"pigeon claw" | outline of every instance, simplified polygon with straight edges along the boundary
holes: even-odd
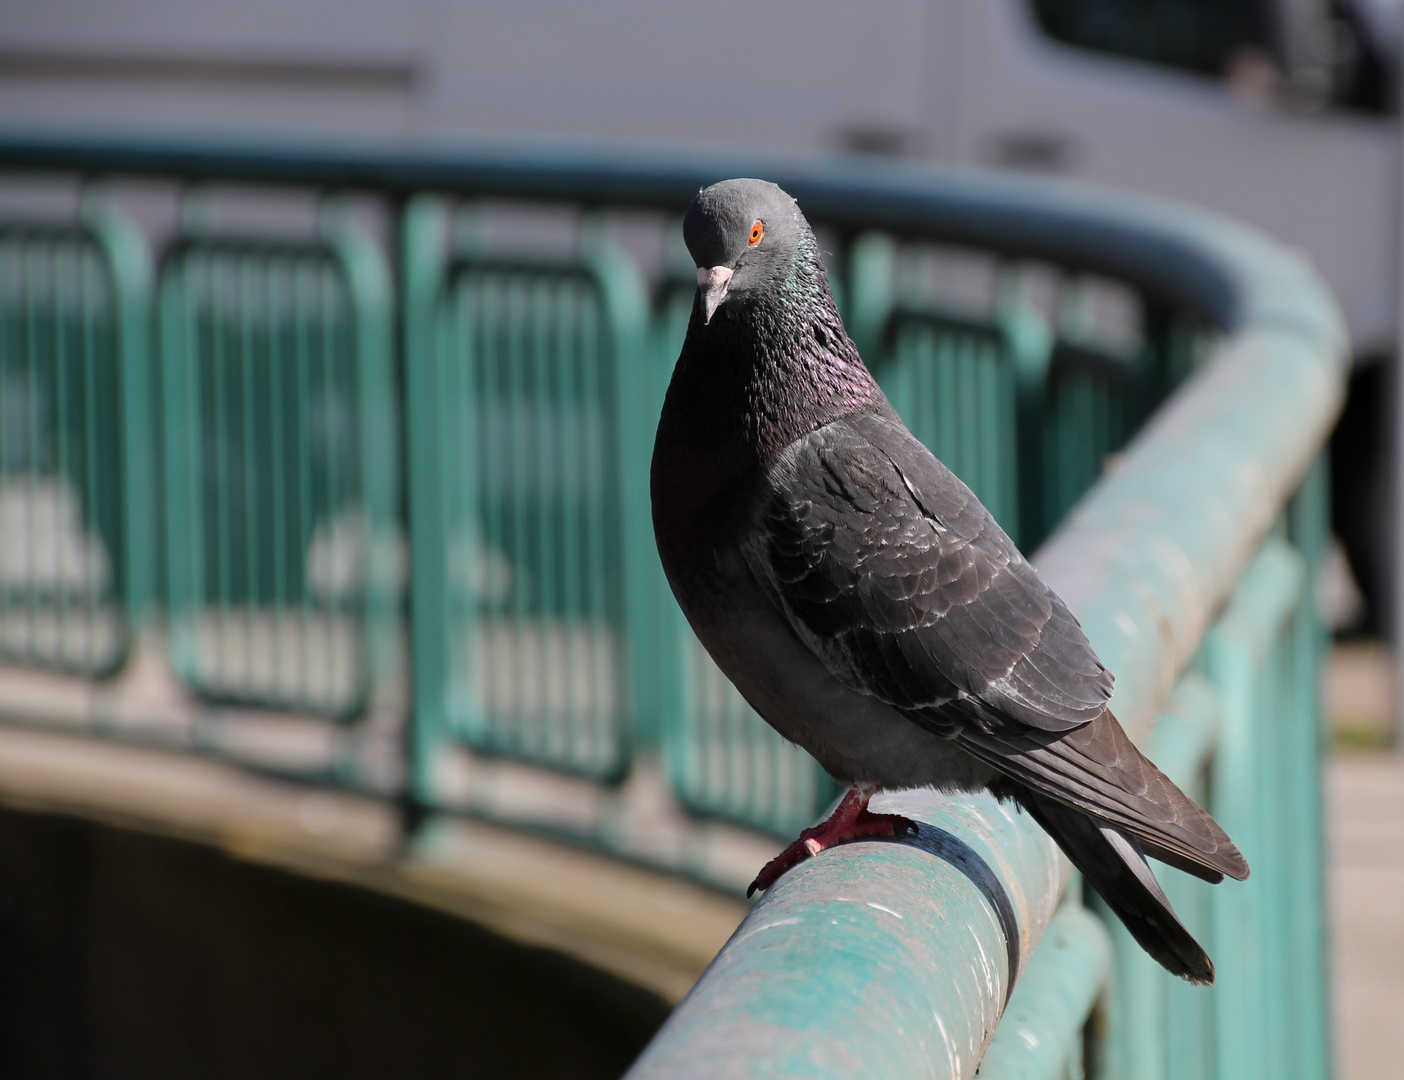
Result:
[[[758,890],[767,890],[789,870],[807,858],[815,856],[824,850],[850,840],[871,836],[896,836],[916,831],[916,824],[900,815],[870,813],[866,808],[872,792],[855,785],[849,791],[830,816],[823,822],[802,832],[799,838],[764,866],[747,890],[748,898]]]

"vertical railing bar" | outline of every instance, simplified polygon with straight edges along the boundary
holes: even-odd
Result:
[[[1010,525],[1005,507],[1007,495],[996,471],[1000,463],[1007,455],[1008,438],[999,439],[1004,400],[1003,387],[1006,364],[998,349],[990,341],[972,340],[973,366],[970,379],[972,396],[979,409],[970,414],[978,418],[970,434],[971,443],[970,452],[972,460],[979,463],[982,490],[977,489],[977,494],[1002,509],[994,511],[1006,528]]]
[[[268,350],[272,509],[272,559],[274,595],[272,613],[273,662],[272,683],[275,691],[291,698],[294,691],[287,662],[287,609],[288,605],[286,516],[284,478],[285,437],[282,394],[284,363],[281,328],[281,298],[292,289],[278,289],[279,281],[286,276],[287,263],[270,261],[264,277],[264,303],[268,319]]]
[[[710,800],[712,796],[710,781],[711,769],[709,736],[712,724],[705,682],[702,677],[693,639],[689,631],[684,628],[678,632],[683,652],[682,683],[684,708],[680,712],[679,744],[674,753],[673,764],[681,777],[679,785],[682,791],[702,800]]]
[[[523,275],[514,275],[508,280],[506,313],[507,369],[513,437],[512,444],[515,476],[524,484],[529,480],[529,474],[520,455],[531,452],[525,444],[525,410],[523,382],[523,345],[527,282]],[[517,739],[523,752],[533,755],[540,752],[540,716],[530,716],[527,706],[528,687],[533,684],[526,658],[529,646],[529,578],[523,573],[516,578],[516,618],[514,622],[515,648],[512,674],[515,698],[518,704]],[[536,571],[528,541],[526,514],[527,496],[514,485],[512,489],[513,548],[517,565]]]
[[[565,663],[567,699],[566,722],[583,734],[590,724],[595,698],[588,660],[582,664],[581,651],[589,622],[582,617],[579,591],[581,587],[580,560],[583,555],[577,534],[579,509],[589,499],[588,482],[589,467],[586,461],[593,418],[581,395],[573,343],[578,334],[579,289],[563,283],[558,292],[553,351],[559,405],[562,415],[561,431],[568,430],[563,418],[573,415],[579,444],[561,446],[561,481],[554,512],[559,517],[558,534],[563,540],[560,556],[561,580],[559,607],[565,635]]]
[[[518,552],[507,544],[504,501],[515,473],[512,440],[514,433],[507,402],[500,384],[498,343],[506,301],[505,283],[484,269],[463,278],[465,310],[475,303],[479,316],[473,330],[475,368],[471,382],[481,388],[479,399],[482,417],[476,459],[481,477],[482,512],[486,545],[488,540],[505,555],[510,551],[512,572],[510,586],[489,617],[484,597],[479,599],[474,625],[487,661],[483,712],[478,727],[478,736],[493,746],[499,741],[501,725],[513,722],[503,714],[510,708],[511,676],[505,651],[515,644],[511,623],[517,613],[508,606],[519,586],[518,578],[526,572]]]
[[[732,685],[714,664],[712,676],[723,705],[726,727],[726,738],[742,747],[742,752],[731,758],[722,791],[723,801],[734,813],[752,815],[760,825],[774,827],[771,818],[775,800],[767,793],[757,791],[757,781],[772,770],[767,754],[762,730],[757,726],[757,718],[737,696]]]
[[[1292,502],[1289,516],[1293,526],[1293,542],[1305,557],[1308,573],[1304,598],[1293,621],[1293,670],[1297,701],[1297,723],[1293,806],[1299,820],[1293,834],[1307,838],[1306,857],[1293,860],[1298,877],[1297,927],[1293,938],[1299,943],[1302,968],[1298,981],[1302,989],[1301,1015],[1305,1044],[1305,1067],[1319,1077],[1329,1072],[1330,1014],[1324,958],[1323,898],[1321,787],[1322,728],[1320,722],[1320,663],[1329,639],[1310,599],[1315,596],[1330,525],[1329,467],[1323,454],[1317,456]]]
[[[474,714],[475,695],[481,696],[477,674],[482,665],[476,655],[473,637],[476,594],[489,586],[485,540],[478,538],[477,505],[481,479],[476,473],[476,442],[480,437],[481,421],[470,384],[468,326],[462,284],[445,275],[439,286],[442,300],[433,326],[424,329],[432,335],[439,357],[434,395],[436,409],[450,421],[443,425],[441,447],[446,475],[463,476],[463,483],[444,484],[440,496],[443,533],[435,542],[447,545],[447,605],[443,632],[447,640],[447,653],[445,698],[451,720]]]
[[[52,296],[51,325],[53,344],[53,369],[55,384],[55,422],[54,426],[55,456],[55,488],[50,515],[52,535],[49,547],[54,569],[55,615],[55,655],[59,664],[66,666],[69,605],[64,537],[62,531],[62,504],[67,473],[66,418],[68,402],[65,340],[62,311],[63,303],[63,270],[64,258],[69,246],[58,240],[51,248],[50,269],[50,291]]]
[[[26,638],[29,650],[38,649],[38,632],[36,615],[38,608],[38,577],[35,564],[35,555],[39,538],[36,533],[34,519],[34,501],[39,457],[38,434],[40,427],[38,383],[36,376],[38,324],[35,275],[36,252],[40,241],[36,238],[24,245],[24,291],[27,316],[26,368],[29,402],[29,439],[28,472],[24,502],[24,525],[26,536],[24,546],[24,577],[28,585],[28,602],[25,613]]]
[[[711,659],[689,628],[686,632],[690,678],[695,699],[695,722],[700,758],[694,765],[694,775],[699,786],[699,796],[708,808],[715,807],[725,813],[735,798],[728,786],[736,767],[733,757],[750,751],[745,744],[732,745],[726,741],[729,719],[726,713],[728,702],[718,695]]]
[[[193,660],[195,668],[187,674],[197,679],[203,678],[203,649],[208,621],[207,603],[208,589],[207,571],[208,539],[205,526],[206,496],[204,483],[208,441],[202,414],[202,400],[209,386],[203,371],[199,315],[201,278],[207,295],[214,293],[213,266],[208,258],[198,259],[193,251],[185,251],[174,264],[173,277],[180,301],[181,339],[178,361],[184,368],[180,376],[187,396],[181,411],[185,419],[185,451],[191,455],[191,467],[184,473],[189,489],[180,493],[188,509],[188,535],[182,539],[189,545],[188,560],[191,575],[188,632],[195,637],[186,657]],[[217,461],[211,485],[211,490],[218,489]],[[183,452],[178,445],[167,446],[167,453],[176,454]]]
[[[297,415],[300,421],[296,433],[298,482],[298,520],[297,551],[306,551],[312,534],[314,517],[309,438],[309,403],[311,391],[311,332],[310,303],[314,294],[313,265],[311,259],[299,258],[292,263],[292,289],[294,340],[294,357],[297,386]],[[311,609],[311,592],[304,579],[299,605],[298,670],[303,674],[299,684],[305,687],[312,665],[313,613]]]
[[[72,546],[64,543],[58,533],[62,525],[61,499],[54,500],[55,558],[59,587],[60,654],[65,667],[88,667],[91,663],[93,644],[91,634],[95,609],[89,601],[91,590],[85,557],[89,552],[89,544],[100,536],[98,516],[88,507],[90,488],[81,504],[77,498],[78,477],[65,481],[71,468],[69,443],[70,427],[68,413],[74,406],[67,388],[69,374],[81,362],[85,325],[84,263],[87,252],[83,238],[77,237],[55,250],[64,252],[67,273],[60,272],[56,260],[54,281],[55,303],[56,378],[58,382],[56,440],[60,496],[68,483],[75,489],[75,508],[78,512]],[[69,309],[68,321],[59,317],[60,306]],[[69,298],[76,286],[77,310]],[[86,609],[89,617],[74,614],[75,605],[80,612]],[[82,409],[82,390],[76,405]],[[75,586],[68,587],[71,574]],[[79,562],[72,565],[74,555]]]
[[[938,377],[934,334],[923,334],[915,343],[915,356],[910,377],[914,389],[912,409],[920,419],[921,438],[933,452],[937,452],[940,428],[932,416],[937,408],[936,397],[936,386]]]
[[[761,800],[749,791],[739,790],[739,786],[754,767],[755,746],[743,712],[739,711],[726,680],[699,642],[695,647],[699,650],[697,656],[711,699],[716,702],[715,709],[716,720],[710,725],[720,740],[709,777],[709,795],[723,811],[738,814],[759,813]]]
[[[543,701],[550,737],[566,756],[573,759],[577,748],[571,746],[575,726],[570,693],[569,635],[573,632],[562,617],[559,562],[559,534],[555,526],[555,516],[566,497],[566,478],[562,467],[570,455],[565,443],[570,431],[565,404],[559,393],[561,316],[560,299],[568,287],[542,276],[535,284],[536,333],[535,352],[537,379],[535,391],[537,424],[544,442],[554,439],[553,453],[547,454],[538,446],[535,478],[542,556],[541,597],[543,633],[541,682],[546,691]],[[560,693],[560,702],[552,701],[555,693]]]
[[[1265,1042],[1266,1077],[1289,1076],[1295,1033],[1287,1022],[1290,1007],[1293,943],[1287,935],[1289,925],[1286,904],[1290,887],[1289,854],[1282,829],[1289,809],[1283,805],[1284,754],[1288,741],[1281,727],[1284,718],[1283,665],[1286,625],[1277,629],[1266,652],[1259,677],[1262,687],[1257,718],[1263,818],[1262,823],[1269,887],[1264,890],[1264,929],[1270,942],[1265,954],[1263,989],[1268,1003],[1266,1013],[1270,1025]]]
[[[958,471],[946,450],[944,433],[955,430],[954,425],[957,408],[954,392],[955,373],[954,368],[953,343],[948,340],[933,344],[933,355],[937,373],[934,395],[938,405],[938,432],[942,434],[937,446],[932,447],[952,469]]]
[[[513,430],[501,386],[497,345],[506,300],[503,282],[483,270],[463,275],[463,308],[470,311],[475,304],[479,316],[470,336],[473,343],[471,384],[479,388],[478,402],[483,422],[478,425],[476,463],[479,470],[484,548],[490,541],[499,552],[511,554],[512,580],[490,616],[484,597],[479,596],[473,626],[486,659],[482,710],[477,735],[492,744],[497,742],[509,696],[511,673],[503,662],[515,613],[506,606],[518,587],[517,578],[527,571],[519,559],[519,553],[508,547],[503,505],[514,466],[511,441]]]
[[[701,759],[695,764],[695,774],[700,787],[700,796],[709,808],[714,806],[722,812],[728,811],[736,798],[728,786],[737,767],[734,757],[750,752],[749,747],[743,743],[733,745],[725,739],[731,721],[726,711],[729,707],[724,695],[719,695],[712,660],[689,629],[687,635],[689,667],[696,701],[696,728]]]
[[[601,702],[608,698],[608,689],[602,684],[601,635],[607,631],[590,591],[599,569],[592,564],[597,533],[596,524],[608,484],[599,440],[607,439],[611,419],[605,412],[605,400],[594,380],[601,375],[596,325],[592,321],[599,303],[594,284],[578,277],[562,288],[562,297],[568,297],[569,321],[561,344],[566,354],[565,366],[570,373],[571,405],[577,412],[581,441],[571,476],[568,526],[575,537],[570,608],[572,685],[576,687],[582,702],[575,718],[586,753],[600,744]]]
[[[1016,433],[1013,439],[1003,440],[1004,453],[993,459],[997,467],[1002,463],[998,480],[991,479],[1004,492],[1003,499],[1010,533],[1030,551],[1047,535],[1050,523],[1046,520],[1042,497],[1035,500],[1032,509],[1023,506],[1020,486],[1023,482],[1018,439],[1028,437],[1037,445],[1043,438],[1041,424],[1037,425],[1033,434],[1026,436],[1020,432],[1020,414],[1019,399],[1022,374],[1013,363],[1000,364],[995,345],[990,343],[991,390],[1000,416],[995,425]],[[1001,443],[996,430],[987,431],[986,452],[997,453]],[[1036,469],[1029,469],[1032,478],[1028,482],[1041,490],[1042,476]],[[1035,453],[1028,456],[1041,461],[1041,454]]]
[[[998,418],[994,427],[1017,433],[1012,439],[1003,440],[1003,453],[993,459],[994,468],[1003,463],[999,478],[990,480],[1004,492],[1003,499],[1009,532],[1030,551],[1047,534],[1049,523],[1044,519],[1041,496],[1029,513],[1021,503],[1021,472],[1018,439],[1029,437],[1037,444],[1042,440],[1042,424],[1029,436],[1020,435],[1020,416],[1019,399],[1022,374],[1012,363],[1000,364],[996,347],[992,341],[989,345],[991,374],[990,392],[994,397]],[[1002,446],[996,430],[989,430],[985,444],[986,452],[997,453]],[[1028,482],[1041,489],[1042,478],[1037,470],[1029,469],[1033,479]],[[1030,454],[1037,461],[1040,455]]]
[[[325,498],[324,519],[330,526],[334,525],[334,516],[342,482],[338,468],[336,448],[332,441],[335,435],[334,422],[336,352],[334,332],[334,310],[336,306],[336,277],[331,267],[318,261],[320,287],[319,306],[321,326],[320,344],[322,385],[326,415],[324,427],[327,443],[328,475]],[[327,633],[324,639],[326,650],[326,692],[330,697],[340,684],[340,651],[336,647],[337,635],[346,616],[344,598],[334,591],[331,595],[327,615]]]
[[[530,531],[535,544],[537,622],[536,684],[538,695],[537,747],[544,758],[560,761],[559,727],[554,721],[551,706],[552,652],[553,580],[551,531],[546,520],[549,511],[552,464],[547,449],[553,435],[548,413],[550,406],[547,383],[549,368],[549,293],[551,282],[546,274],[536,274],[524,282],[522,302],[524,316],[522,361],[523,379],[530,391],[523,403],[523,418],[531,417],[527,427],[537,427],[527,458],[528,497],[523,500],[523,513],[537,524]]]
[[[80,514],[77,554],[78,559],[76,592],[81,598],[80,605],[85,611],[81,633],[81,666],[91,670],[97,662],[98,622],[100,606],[98,569],[90,557],[96,550],[107,550],[101,544],[101,507],[92,467],[97,448],[97,440],[94,436],[98,406],[92,383],[92,337],[94,320],[91,277],[94,252],[84,238],[76,243],[74,251],[77,296],[76,313],[77,328],[75,345],[79,387],[77,407],[82,413],[82,445],[75,447],[85,489]],[[115,573],[116,563],[115,552],[109,552],[110,573]]]
[[[954,336],[951,346],[952,356],[953,386],[958,415],[963,418],[974,415],[978,404],[973,395],[973,373],[979,361],[978,344],[967,335]],[[974,436],[969,423],[959,422],[951,429],[955,432],[956,459],[959,463],[958,474],[978,495],[982,490],[988,491],[982,463],[976,460],[970,449]]]
[[[88,528],[99,538],[98,465],[99,452],[97,422],[99,403],[96,374],[95,318],[93,295],[93,282],[98,264],[96,254],[85,246],[80,275],[80,305],[82,329],[84,438],[83,456],[86,484],[86,504]],[[97,662],[97,619],[101,606],[100,583],[93,567],[89,565],[84,570],[88,586],[89,630],[86,662],[90,667]],[[109,550],[110,573],[115,572],[115,559]],[[114,337],[117,330],[114,317],[113,327]]]
[[[445,332],[454,345],[440,366],[441,376],[454,391],[445,393],[445,401],[458,411],[458,424],[449,423],[445,432],[453,452],[445,456],[450,468],[461,467],[470,477],[466,497],[454,496],[457,513],[443,518],[450,526],[444,542],[463,544],[461,598],[450,614],[450,639],[465,652],[467,672],[454,684],[467,690],[455,715],[467,718],[467,727],[475,733],[492,708],[494,686],[490,650],[489,588],[496,583],[489,580],[492,533],[488,521],[490,486],[484,471],[483,443],[493,436],[495,421],[481,386],[480,354],[475,341],[483,320],[480,304],[474,319],[474,295],[466,273],[447,283],[444,290],[452,305],[444,317],[450,321]]]
[[[254,281],[258,258],[252,251],[235,256],[236,281],[235,286],[238,311],[238,351],[242,392],[241,422],[243,450],[244,571],[246,596],[243,621],[245,629],[243,676],[240,692],[247,695],[261,693],[257,671],[256,656],[259,650],[258,613],[259,527],[256,493],[257,395],[255,383],[256,352],[253,303]]]
[[[970,485],[977,493],[998,503],[999,495],[991,485],[992,463],[985,460],[981,451],[980,441],[984,420],[981,412],[980,375],[986,361],[986,349],[979,339],[965,334],[958,341],[958,389],[962,418],[976,418],[974,423],[964,422],[959,427],[961,446],[959,457],[963,467],[975,481]]]
[[[590,700],[595,703],[592,727],[597,731],[618,722],[617,717],[606,716],[597,704],[607,698],[600,680],[608,678],[615,689],[613,696],[617,710],[621,704],[617,671],[603,651],[608,647],[602,631],[617,635],[618,623],[609,618],[607,598],[602,594],[608,573],[605,510],[617,486],[606,466],[615,458],[609,452],[609,441],[619,437],[619,419],[607,403],[613,400],[605,381],[598,294],[591,290],[589,302],[582,302],[579,309],[581,318],[579,338],[583,371],[586,375],[586,398],[592,411],[597,411],[602,422],[600,435],[604,444],[592,448],[596,456],[591,462],[591,473],[598,478],[585,502],[588,512],[588,558],[586,608],[591,629],[588,640],[590,681]]]
[[[343,711],[359,701],[365,701],[373,688],[378,664],[381,609],[380,576],[376,566],[381,542],[382,492],[377,475],[371,472],[371,444],[380,440],[382,433],[368,407],[377,390],[369,380],[375,347],[369,332],[371,309],[359,306],[362,299],[368,305],[375,303],[371,297],[361,297],[355,285],[350,266],[339,261],[328,267],[337,290],[342,362],[341,373],[345,388],[349,459],[355,464],[346,474],[346,504],[356,508],[356,525],[363,551],[354,588],[346,592],[345,603],[349,605],[348,646],[345,655],[350,665],[346,682]]]
[[[622,708],[617,671],[619,647],[618,624],[610,618],[604,588],[608,572],[607,516],[616,485],[612,468],[617,456],[610,452],[610,442],[620,437],[621,420],[616,411],[617,398],[606,384],[606,379],[620,373],[607,371],[601,319],[603,300],[595,283],[580,282],[575,289],[575,348],[583,418],[588,416],[595,432],[581,477],[585,536],[581,554],[581,644],[587,705],[585,726],[595,747],[604,746]],[[602,704],[612,699],[614,703],[613,713]]]
[[[219,683],[223,686],[229,681],[228,667],[232,586],[230,509],[227,496],[230,483],[229,446],[226,387],[230,378],[221,295],[230,277],[230,255],[209,252],[211,288],[209,298],[212,341],[216,476],[210,491],[215,500],[218,565],[219,602],[217,620],[218,657],[211,666],[217,670]]]
[[[591,631],[582,614],[579,592],[580,578],[577,561],[579,509],[589,497],[587,457],[595,419],[581,396],[574,354],[582,287],[576,279],[557,282],[553,295],[554,322],[551,346],[554,405],[560,417],[557,426],[563,437],[559,447],[560,479],[551,510],[551,524],[556,549],[553,607],[562,626],[561,659],[563,701],[562,722],[572,761],[587,762],[595,745],[594,718],[598,701],[588,675],[589,655],[581,656]]]

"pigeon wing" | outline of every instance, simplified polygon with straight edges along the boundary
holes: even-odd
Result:
[[[970,491],[892,416],[855,416],[828,425],[793,445],[771,473],[759,521],[746,548],[746,560],[797,634],[842,683],[902,710],[912,721],[957,741],[964,749],[1036,792],[1108,822],[1140,838],[1147,853],[1209,880],[1247,876],[1247,865],[1222,829],[1139,752],[1107,708],[1113,681],[1065,605],[1047,587]]]
[[[1113,682],[1070,612],[1046,586],[970,490],[890,415],[862,414],[831,423],[794,443],[771,469],[745,553],[747,563],[800,637],[848,687],[883,700],[948,735],[956,736],[972,714],[966,709],[944,707],[974,696],[1002,717],[1041,732],[1063,732],[1092,720],[1104,710]]]

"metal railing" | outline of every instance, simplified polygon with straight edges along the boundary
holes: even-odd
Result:
[[[1048,840],[1025,816],[990,800],[901,795],[923,830],[912,844],[846,846],[793,872],[767,893],[637,1067],[638,1075],[972,1075],[1076,1075],[1128,1076],[1326,1076],[1316,676],[1322,640],[1310,597],[1325,533],[1325,471],[1315,460],[1340,399],[1344,342],[1331,298],[1300,260],[1250,230],[1193,210],[1063,185],[863,165],[734,160],[515,143],[448,151],[63,139],[0,136],[0,170],[72,185],[74,214],[0,213],[0,659],[98,687],[79,723],[118,738],[148,738],[407,800],[428,813],[470,813],[591,844],[734,890],[743,886],[728,841],[791,835],[833,798],[832,781],[754,715],[701,651],[667,592],[653,549],[645,483],[653,426],[691,302],[690,266],[678,259],[675,218],[701,184],[730,175],[767,175],[795,195],[833,256],[832,278],[853,337],[912,430],[973,486],[1072,606],[1118,680],[1116,712],[1172,777],[1206,803],[1246,850],[1254,878],[1215,889],[1160,867],[1169,895],[1220,966],[1213,991],[1173,983],[1119,929],[1087,917]],[[306,222],[222,225],[210,209],[235,184],[312,196]],[[167,181],[175,234],[145,239],[116,208],[124,175]],[[18,722],[40,718],[0,678],[0,713]],[[131,673],[168,670],[163,696]]]

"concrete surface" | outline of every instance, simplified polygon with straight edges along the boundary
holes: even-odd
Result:
[[[1336,1068],[1336,1080],[1401,1080],[1404,1076],[1404,755],[1384,752],[1371,754],[1338,754],[1327,767],[1329,887]]]

